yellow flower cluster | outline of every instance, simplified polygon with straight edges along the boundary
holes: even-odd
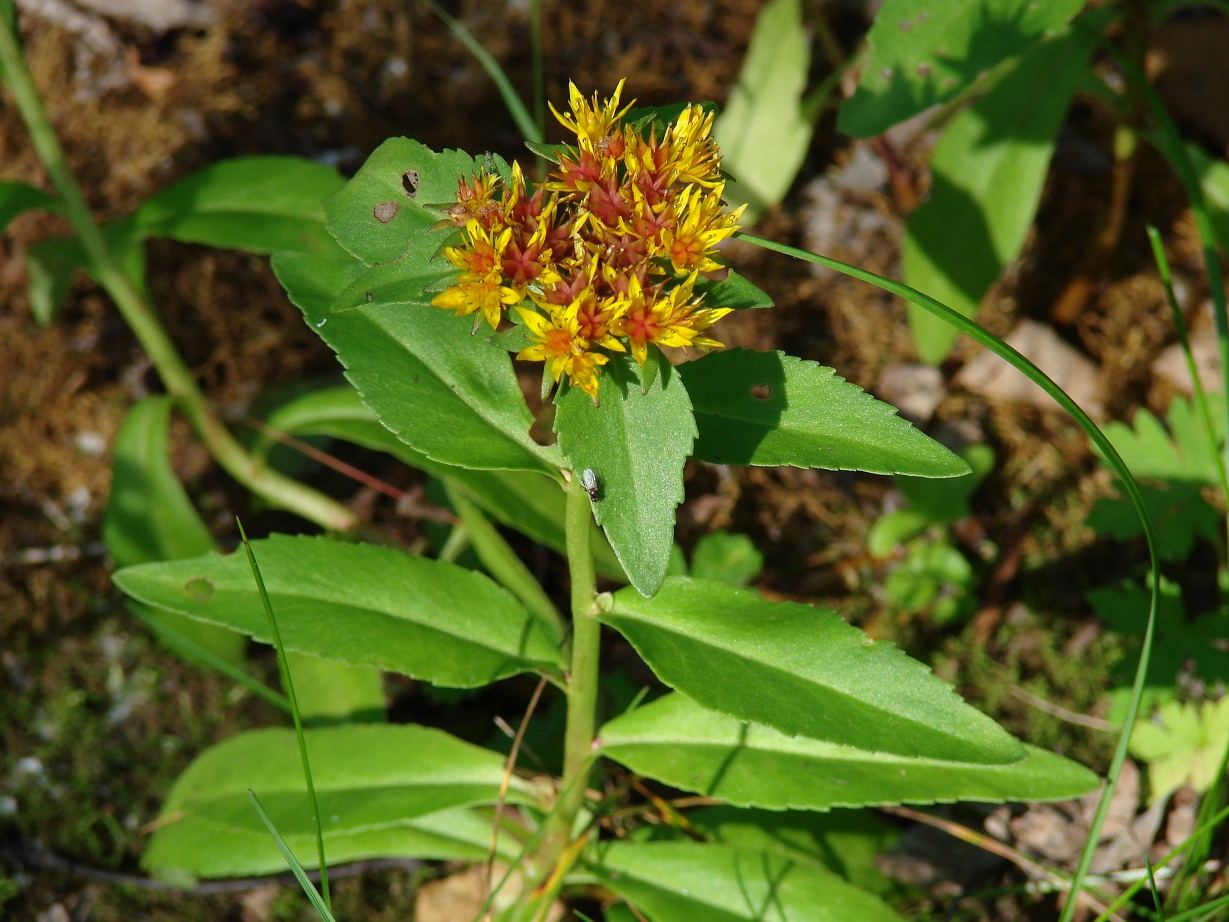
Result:
[[[517,358],[545,362],[556,383],[564,376],[596,400],[599,371],[613,353],[629,352],[643,366],[649,345],[708,348],[722,345],[703,333],[731,308],[705,306],[694,290],[699,273],[722,268],[713,258],[717,244],[735,233],[742,209],[727,213],[721,200],[724,187],[710,113],[688,105],[670,126],[659,126],[647,137],[621,120],[631,106],[619,108],[622,80],[609,101],[587,100],[570,84],[570,112],[554,116],[576,136],[576,145],[563,150],[557,171],[531,194],[517,164],[508,183],[486,172],[461,179],[451,214],[462,225],[462,244],[444,249],[444,255],[459,271],[455,284],[431,302],[465,316],[478,313],[497,329],[507,307],[514,306],[533,344],[519,352]]]

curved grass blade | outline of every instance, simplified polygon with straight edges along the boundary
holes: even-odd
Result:
[[[527,109],[501,66],[463,24],[449,14],[434,0],[423,0],[426,4],[475,58],[495,84],[504,103],[524,138],[529,141],[540,143],[544,141],[543,132]]]
[[[308,877],[306,872],[263,808],[255,793],[249,789],[249,795],[258,814],[266,826],[304,892],[324,922],[335,922],[328,906]],[[326,871],[322,863],[321,868],[321,881],[326,881]],[[327,895],[327,881],[324,891]]]
[[[323,918],[331,919],[329,887],[319,806],[312,777],[303,729],[302,720],[294,690],[285,650],[265,585],[248,539],[241,523],[237,517],[236,522],[265,611],[269,620],[277,655],[282,684],[290,704],[308,792],[313,811],[324,908]],[[281,840],[253,793],[252,797],[262,818],[269,827],[292,868],[296,869],[296,876],[303,873],[293,855]],[[315,889],[304,886],[310,895]],[[307,881],[304,874],[299,883]]]
[[[1121,481],[1141,521],[1150,559],[1151,589],[1149,611],[1130,699],[1121,734],[1107,776],[1107,781],[1088,833],[1088,837],[1072,880],[1072,890],[1079,891],[1087,875],[1122,767],[1127,756],[1130,731],[1137,717],[1152,650],[1157,612],[1160,574],[1157,544],[1140,489],[1118,452],[1087,414],[1053,381],[1030,360],[976,323],[926,295],[900,283],[827,257],[739,232],[736,237],[764,248],[826,267],[877,286],[943,319],[1005,360],[1049,394],[1076,422],[1098,448]],[[1064,906],[1059,922],[1069,922],[1077,901],[1069,899]],[[1213,288],[1224,284],[1218,272]]]

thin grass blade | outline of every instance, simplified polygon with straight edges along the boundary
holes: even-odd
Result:
[[[423,0],[426,4],[473,56],[495,84],[508,110],[525,140],[541,144],[544,140],[543,133],[512,85],[507,75],[500,65],[463,24],[449,14],[434,0]]]
[[[304,892],[324,922],[335,922],[333,915],[319,892],[312,883],[306,872],[272,822],[254,792],[249,790],[253,804],[262,821],[266,826]],[[323,878],[324,870],[322,865],[321,872]]]
[[[1152,650],[1158,602],[1159,558],[1155,536],[1138,485],[1117,451],[1088,415],[1053,381],[1030,360],[976,323],[937,301],[905,285],[827,257],[739,232],[736,237],[764,248],[832,269],[867,282],[908,301],[941,318],[1001,357],[1048,393],[1077,423],[1099,449],[1121,481],[1141,521],[1150,557],[1151,593],[1149,612],[1125,721],[1107,777],[1107,782],[1096,811],[1072,881],[1074,891],[1082,888],[1109,808],[1112,795],[1128,753],[1129,734],[1138,712]],[[1069,922],[1078,901],[1067,900],[1059,922]]]
[[[266,614],[269,620],[277,656],[282,684],[290,705],[316,831],[317,849],[323,899],[326,910],[331,907],[327,868],[323,840],[320,811],[312,777],[303,729],[302,720],[294,690],[285,650],[265,585],[249,541],[240,521],[236,519],[240,534]]]

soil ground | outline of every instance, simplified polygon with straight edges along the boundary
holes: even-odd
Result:
[[[179,894],[148,889],[137,880],[146,827],[176,774],[208,744],[278,716],[222,679],[184,665],[152,639],[112,591],[99,528],[109,489],[109,450],[127,408],[159,384],[119,314],[92,283],[78,279],[64,312],[47,328],[34,323],[26,295],[24,247],[67,226],[53,215],[19,218],[0,241],[0,850],[0,911],[18,919],[262,920],[311,918],[295,887],[276,880],[235,892]],[[207,4],[203,23],[167,30],[117,18],[93,19],[103,30],[82,32],[57,4],[19,4],[31,67],[71,161],[99,218],[121,217],[166,184],[224,156],[277,153],[325,159],[348,173],[384,138],[404,133],[431,146],[521,155],[518,133],[488,78],[425,6],[389,0],[263,0]],[[1076,427],[1055,410],[987,399],[950,383],[974,350],[964,343],[941,369],[949,388],[930,425],[971,432],[993,446],[999,463],[955,535],[986,571],[977,614],[953,626],[893,611],[878,588],[886,566],[865,555],[867,529],[897,497],[885,479],[814,471],[690,467],[678,538],[685,548],[718,527],[751,535],[770,561],[757,585],[773,593],[833,605],[872,632],[905,645],[1022,737],[1104,768],[1110,745],[1106,735],[1063,722],[1010,693],[1020,687],[1081,714],[1099,711],[1119,645],[1094,622],[1082,591],[1137,572],[1143,549],[1097,541],[1084,523],[1092,502],[1112,489]],[[262,389],[336,371],[335,359],[289,304],[262,257],[156,242],[148,249],[151,296],[205,391],[229,418],[239,419]],[[566,99],[566,80],[604,92],[627,76],[627,94],[646,104],[727,98],[760,5],[754,0],[662,4],[648,0],[593,0],[584,4],[544,3],[547,98]],[[1141,230],[1147,221],[1161,227],[1191,305],[1204,298],[1195,237],[1177,184],[1157,157],[1143,153],[1119,241],[1058,333],[1095,364],[1107,416],[1166,406],[1174,387],[1152,373],[1152,361],[1176,338]],[[886,368],[915,360],[902,305],[866,286],[741,246],[727,252],[738,269],[770,292],[778,307],[725,320],[719,331],[727,344],[788,349],[878,393]],[[1093,104],[1073,110],[1030,244],[1022,260],[990,294],[980,320],[1000,334],[1025,317],[1049,323],[1104,216],[1113,125]],[[861,232],[837,234],[827,254],[898,278],[904,190],[925,194],[926,133],[889,150],[900,185],[841,202],[840,220]],[[242,511],[255,535],[301,525],[253,507],[184,429],[176,431],[174,465],[222,542],[235,541],[231,515]],[[790,198],[761,219],[757,234],[805,246],[815,186],[856,155],[827,112]],[[463,2],[451,7],[522,88],[530,84],[528,4]],[[410,918],[415,871],[369,867],[339,884],[339,918]],[[48,184],[13,106],[0,100],[0,179]],[[311,469],[306,476],[365,514],[412,539],[420,528],[367,489]],[[837,41],[851,49],[867,25],[856,3],[824,6]],[[357,451],[344,457],[403,489],[419,484],[419,474]],[[1180,108],[1187,127],[1214,143],[1217,127]],[[955,906],[938,890],[918,893],[915,908]],[[501,707],[514,718],[525,692],[513,687]],[[1002,918],[1026,918],[1026,901],[996,908]],[[1223,74],[1226,62],[1209,51],[1206,72]],[[448,724],[458,713],[437,702],[437,721]],[[390,684],[390,695],[402,702],[414,689]]]

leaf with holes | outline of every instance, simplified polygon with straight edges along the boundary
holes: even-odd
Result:
[[[424,233],[444,218],[451,203],[455,202],[458,180],[485,169],[507,178],[511,174],[506,162],[495,156],[478,159],[458,150],[433,151],[417,141],[402,137],[388,139],[374,151],[352,179],[325,203],[328,230],[348,252],[368,265],[392,261],[405,254],[410,240],[422,246],[430,238]]]
[[[415,450],[438,462],[473,469],[529,470],[555,475],[561,462],[557,449],[536,444],[528,434],[532,420],[507,353],[470,334],[470,320],[436,308],[374,305],[334,314],[329,309],[340,293],[367,269],[354,261],[326,261],[291,253],[278,253],[271,261],[276,275],[312,327],[334,349],[359,393],[388,428]]]
[[[365,663],[449,687],[474,688],[525,671],[555,672],[563,666],[562,656],[532,616],[511,595],[481,574],[443,562],[410,555],[394,548],[311,537],[275,536],[252,542],[286,649],[352,664]],[[223,557],[212,555],[173,562],[145,564],[116,572],[113,580],[124,592],[146,604],[232,629],[269,644],[271,632],[245,554],[238,553]]]
[[[712,710],[772,726],[786,734],[806,736],[864,749],[913,757],[993,764],[1015,763],[1025,755],[1020,744],[989,718],[964,702],[952,688],[891,644],[873,641],[832,611],[790,602],[770,602],[756,592],[709,581],[673,577],[648,601],[629,589],[619,590],[600,619],[626,636],[662,681]]]
[[[932,477],[961,476],[970,470],[964,461],[896,415],[896,410],[836,375],[834,370],[784,353],[731,349],[712,353],[677,367],[692,401],[699,435],[695,448],[696,457],[718,464],[784,465]]]
[[[411,725],[368,724],[305,730],[304,736],[321,813],[326,854],[332,862],[351,857],[407,853],[461,857],[474,852],[476,828],[457,808],[497,802],[505,775],[502,755],[466,743],[439,730]],[[165,803],[143,864],[160,872],[212,876],[237,876],[264,873],[279,866],[276,848],[251,805],[247,791],[254,790],[282,835],[292,843],[313,843],[315,827],[294,730],[270,729],[240,734],[205,751],[179,777]],[[509,790],[511,803],[534,803],[532,786],[512,775]],[[306,863],[315,856],[315,848],[297,849]],[[442,823],[452,817],[460,820],[452,831]],[[492,825],[485,823],[485,841],[490,842]]]
[[[600,733],[602,753],[641,774],[674,786],[737,805],[784,809],[826,810],[835,807],[966,801],[994,802],[1071,799],[1096,788],[1099,778],[1083,766],[1030,746],[1022,760],[1002,765],[910,757],[800,737],[791,737],[761,724],[751,724],[703,708],[676,692],[605,724]]]
[[[598,486],[592,508],[632,585],[645,597],[656,592],[665,576],[673,541],[676,507],[683,499],[682,468],[691,451],[695,430],[689,398],[677,373],[656,350],[651,350],[648,363],[661,363],[651,385],[641,391],[647,373],[627,357],[615,357],[601,374],[598,406],[578,387],[569,387],[556,400],[555,428],[561,450],[573,472],[594,471]]]

